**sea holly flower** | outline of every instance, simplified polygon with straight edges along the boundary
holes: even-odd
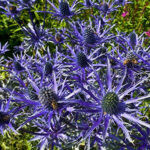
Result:
[[[150,128],[150,124],[140,120],[136,115],[138,111],[138,108],[131,108],[129,104],[136,104],[141,100],[145,100],[143,99],[148,98],[150,97],[149,93],[148,95],[141,96],[139,91],[139,95],[135,98],[131,96],[133,92],[139,89],[140,85],[150,78],[148,75],[144,77],[138,81],[131,84],[127,87],[125,86],[126,82],[125,83],[126,75],[126,69],[124,70],[123,71],[121,76],[120,77],[115,74],[115,76],[112,73],[112,68],[111,68],[109,59],[106,61],[108,61],[107,74],[104,73],[100,78],[97,72],[93,69],[95,76],[95,80],[87,81],[87,85],[86,85],[82,83],[78,83],[79,87],[81,87],[82,91],[89,95],[88,101],[96,105],[95,109],[94,108],[94,106],[92,107],[93,111],[87,110],[86,113],[89,114],[87,113],[93,114],[92,118],[95,118],[95,121],[91,124],[93,124],[87,131],[83,139],[85,139],[92,135],[93,130],[97,128],[103,128],[103,134],[104,140],[107,135],[108,135],[108,131],[111,126],[111,122],[115,122],[122,130],[125,135],[126,139],[127,139],[131,142],[133,142],[130,135],[129,131],[125,125],[125,121],[121,118],[125,118],[131,122],[137,123],[148,128]],[[94,112],[94,110],[100,111],[99,112],[99,113]],[[105,126],[101,126],[104,122]],[[79,104],[82,106],[82,103]],[[115,77],[116,76],[117,76],[116,80]],[[106,85],[104,84],[107,83]]]
[[[75,12],[75,8],[77,4],[77,0],[74,0],[72,5],[71,8],[66,0],[59,0],[59,8],[56,7],[52,2],[48,0],[48,2],[51,6],[52,7],[52,11],[37,11],[40,12],[44,12],[52,14],[54,17],[57,17],[62,20],[62,19],[69,18],[77,14],[80,10],[76,11]]]
[[[32,73],[30,74],[35,74],[40,77],[41,77],[41,81],[44,80],[51,80],[52,73],[55,72],[63,73],[63,71],[64,65],[63,67],[62,62],[64,58],[58,53],[58,49],[56,47],[56,52],[52,55],[50,52],[50,50],[48,46],[47,48],[43,50],[46,51],[47,55],[46,53],[43,57],[40,53],[38,53],[38,57],[34,58],[32,58],[29,60],[28,61],[28,72],[31,72],[28,74]]]
[[[109,40],[113,39],[115,36],[109,32],[112,27],[113,29],[114,25],[109,28],[104,30],[102,34],[101,31],[101,21],[97,22],[99,23],[94,25],[96,26],[92,27],[92,23],[91,20],[89,25],[86,25],[88,24],[83,22],[79,23],[81,25],[77,27],[75,22],[71,23],[70,22],[70,27],[71,26],[73,30],[71,30],[67,36],[69,37],[67,38],[70,38],[73,43],[77,43],[79,45],[91,48],[97,47],[99,45],[103,43],[105,43],[109,42]],[[75,38],[71,37],[74,36]]]
[[[103,0],[100,4],[95,6],[95,8],[96,8],[102,12],[104,16],[105,16],[110,13],[116,11],[117,11],[118,6],[113,5],[116,3],[114,2],[110,3],[110,0],[107,2],[106,2]]]
[[[28,68],[29,62],[31,59],[31,57],[27,56],[29,55],[23,54],[21,51],[20,55],[16,55],[14,54],[12,58],[9,58],[6,62],[6,64],[3,64],[3,68],[4,66],[6,70],[4,71],[8,71],[10,74],[15,76],[20,74],[21,73],[25,73],[26,71],[27,66]]]
[[[90,65],[94,67],[94,68],[105,67],[106,67],[106,64],[104,64],[99,61],[99,63],[97,64],[93,62],[97,60],[97,59],[103,57],[104,54],[99,55],[95,55],[99,50],[100,49],[95,49],[95,51],[90,50],[90,52],[85,48],[83,48],[79,46],[74,47],[74,48],[68,45],[67,44],[68,49],[67,50],[68,54],[65,55],[60,53],[61,56],[65,58],[64,59],[62,62],[64,66],[65,71],[68,75],[72,74],[76,75],[75,74],[79,76],[79,78],[83,81],[90,78],[92,71]]]
[[[19,78],[19,82],[23,84],[20,88],[20,91],[17,91],[13,90],[12,93],[12,99],[17,102],[32,106],[30,110],[33,109],[35,110],[32,116],[28,117],[28,118],[24,123],[20,125],[18,129],[19,129],[27,123],[37,118],[47,116],[48,118],[48,124],[52,123],[50,121],[53,115],[56,116],[61,116],[63,112],[63,111],[67,111],[67,109],[69,106],[70,105],[66,102],[69,101],[71,101],[78,92],[80,92],[80,89],[76,89],[76,88],[70,92],[66,87],[66,84],[67,80],[65,76],[64,78],[62,73],[62,75],[58,73],[54,72],[53,73],[51,77],[51,80],[47,80],[42,78],[41,77],[34,74],[31,74],[30,71],[27,71],[28,74],[27,79],[28,85],[32,86],[31,87],[30,89],[25,85],[24,80],[22,81],[21,82]],[[32,98],[31,93],[34,93],[34,98],[38,98],[33,100],[30,98]],[[32,92],[29,91],[32,90]]]
[[[7,42],[2,46],[1,42],[0,45],[0,55],[4,54],[5,52],[10,51],[6,48],[8,48],[8,42]]]
[[[67,124],[64,124],[59,118],[59,120],[55,118],[53,118],[49,128],[47,125],[47,120],[45,119],[39,119],[37,122],[35,119],[34,124],[34,126],[40,131],[36,132],[35,137],[30,140],[30,141],[34,141],[39,140],[39,142],[38,146],[40,149],[41,150],[49,148],[52,150],[54,150],[55,147],[62,149],[62,145],[64,145],[64,146],[68,144],[68,142],[71,138],[70,136],[70,139],[68,135],[67,135],[69,130],[67,128]]]
[[[137,44],[137,33],[136,35],[135,31],[134,31],[130,33],[129,38],[129,42],[130,46],[132,46],[133,50],[134,48]]]
[[[24,40],[23,44],[26,49],[27,50],[31,48],[32,47],[36,50],[38,50],[42,48],[44,49],[45,42],[48,42],[49,40],[49,31],[48,29],[44,29],[43,26],[38,27],[34,24],[30,24],[29,22],[28,27],[23,27],[23,30],[25,34],[27,37],[24,38]]]

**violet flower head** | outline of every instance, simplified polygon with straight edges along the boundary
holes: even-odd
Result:
[[[43,26],[37,27],[34,23],[33,25],[29,24],[28,23],[28,27],[24,27],[23,30],[25,34],[28,37],[24,38],[25,41],[23,42],[26,49],[29,49],[33,47],[35,50],[39,50],[41,48],[45,49],[44,48],[45,42],[49,41],[49,31],[50,30],[46,29],[47,30],[43,29]]]
[[[113,121],[117,124],[119,128],[121,128],[124,134],[126,139],[132,143],[133,142],[131,138],[131,136],[128,129],[125,125],[124,126],[125,122],[123,119],[124,118],[128,120],[137,124],[137,123],[148,128],[150,128],[150,124],[147,123],[140,120],[136,114],[139,112],[138,106],[140,101],[150,97],[150,93],[143,96],[141,92],[139,92],[138,96],[134,98],[135,97],[132,97],[134,91],[138,90],[141,84],[148,80],[149,80],[150,76],[146,76],[134,83],[125,86],[125,82],[127,70],[122,70],[122,75],[116,75],[116,78],[112,73],[112,67],[111,69],[109,58],[108,61],[107,71],[106,75],[101,75],[101,79],[99,76],[97,72],[93,69],[95,77],[95,80],[88,81],[86,85],[82,83],[78,83],[84,93],[90,95],[86,97],[89,99],[87,101],[91,103],[89,106],[85,106],[90,109],[85,110],[87,114],[92,112],[93,116],[91,114],[91,120],[95,118],[95,120],[89,128],[84,136],[84,139],[88,138],[94,134],[94,130],[97,128],[103,128],[102,136],[103,136],[104,140],[107,135],[108,137],[108,132],[111,128],[111,124]],[[130,104],[134,104],[134,107],[130,108]],[[93,107],[91,109],[90,107],[93,103]],[[84,107],[81,102],[80,105]],[[96,83],[96,81],[98,83],[98,87]],[[105,71],[102,72],[105,74]],[[104,126],[100,125],[103,124]],[[107,83],[107,85],[104,84]],[[94,107],[95,104],[95,109]]]
[[[76,12],[75,8],[77,4],[77,0],[74,0],[72,6],[70,7],[67,1],[68,0],[59,0],[59,4],[58,8],[50,1],[48,0],[48,2],[52,7],[52,11],[39,11],[37,12],[41,12],[45,13],[44,12],[52,14],[54,17],[58,17],[58,19],[63,20],[61,19],[69,18],[77,14],[79,10],[77,11]]]
[[[75,38],[70,37],[70,35],[67,35],[72,41],[73,42],[78,44],[79,45],[87,47],[92,48],[99,46],[100,44],[110,42],[108,41],[114,38],[114,35],[112,34],[110,34],[110,29],[114,27],[114,25],[108,28],[105,28],[105,30],[103,26],[103,33],[101,33],[102,29],[101,31],[101,21],[95,22],[94,27],[92,27],[92,22],[90,19],[89,24],[86,22],[80,22],[82,23],[78,22],[79,26],[77,26],[77,22],[70,23],[70,24],[73,29],[73,31],[70,31],[70,34],[74,36]]]

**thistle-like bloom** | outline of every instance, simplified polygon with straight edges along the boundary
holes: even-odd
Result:
[[[46,31],[43,27],[43,26],[38,27],[34,24],[30,25],[32,24],[28,24],[28,27],[23,27],[23,30],[25,34],[27,37],[23,39],[26,40],[22,43],[24,43],[24,47],[28,50],[29,49],[32,47],[36,50],[38,50],[42,48],[44,49],[45,42],[48,42],[49,40],[49,31],[47,28]]]
[[[91,47],[93,48],[98,46],[99,45],[103,43],[105,43],[110,42],[108,41],[114,38],[114,35],[109,33],[110,29],[114,27],[115,26],[111,26],[110,28],[104,30],[102,34],[101,31],[101,22],[99,19],[99,23],[95,22],[96,23],[94,27],[92,27],[92,23],[90,20],[90,25],[87,25],[87,23],[81,22],[76,22],[70,23],[71,26],[73,30],[74,31],[70,31],[70,35],[67,36],[71,39],[72,43],[73,42],[82,46]],[[74,36],[75,38],[71,37]],[[78,27],[77,25],[78,23]]]
[[[49,81],[48,79],[36,74],[35,72],[33,75],[31,71],[27,69],[27,80],[21,80],[21,78],[15,78],[20,81],[18,82],[22,85],[19,91],[13,90],[12,92],[12,96],[13,100],[24,104],[32,106],[31,107],[30,112],[34,108],[34,112],[32,116],[28,117],[28,119],[22,124],[18,127],[20,128],[30,121],[39,117],[46,116],[48,117],[48,125],[50,125],[52,116],[61,116],[63,112],[68,111],[68,112],[71,110],[68,110],[69,105],[66,101],[71,101],[78,92],[80,92],[80,88],[78,89],[74,88],[74,90],[73,90],[66,85],[67,81],[66,77],[64,77],[62,72],[61,71],[56,73],[54,70]],[[26,86],[25,82],[26,81],[28,86]],[[43,71],[45,70],[44,68]]]
[[[67,50],[67,54],[65,55],[60,53],[60,55],[65,59],[62,62],[62,63],[64,66],[65,72],[69,75],[73,74],[79,76],[79,78],[83,81],[84,81],[90,78],[92,71],[91,67],[89,66],[93,66],[96,70],[96,68],[105,67],[106,67],[106,64],[103,64],[100,60],[100,58],[104,56],[104,54],[103,53],[99,55],[94,55],[100,50],[96,48],[94,52],[92,48],[89,52],[86,48],[83,48],[79,46],[74,47],[74,48],[68,45],[67,44],[68,49]],[[94,63],[94,62],[99,58],[99,63]]]
[[[21,73],[21,72],[25,72],[26,71],[26,67],[28,67],[30,60],[31,62],[31,57],[30,57],[27,55],[23,55],[22,51],[20,55],[15,55],[14,53],[13,58],[8,58],[10,59],[6,61],[6,64],[3,64],[3,68],[4,66],[6,70],[4,71],[8,71],[11,75],[15,76]]]
[[[52,14],[54,17],[57,17],[61,20],[67,18],[69,18],[77,14],[79,12],[75,11],[75,8],[77,4],[77,0],[74,0],[72,5],[71,8],[66,0],[59,0],[59,8],[56,7],[52,2],[48,0],[48,2],[52,7],[52,11],[37,11],[40,12],[44,12]]]
[[[7,42],[2,46],[1,42],[0,45],[0,55],[4,54],[5,52],[10,51],[6,48],[8,48],[8,42]]]
[[[60,118],[59,120],[54,117],[51,123],[49,128],[47,125],[47,120],[45,119],[39,119],[39,121],[34,121],[34,126],[39,130],[36,134],[34,138],[29,141],[41,140],[40,141],[38,145],[40,149],[41,150],[49,148],[52,150],[54,150],[54,146],[55,147],[62,149],[62,143],[65,146],[66,145],[68,140],[69,140],[69,138],[66,132],[68,132],[67,125],[66,125],[60,121]]]
[[[101,5],[96,5],[96,8],[100,10],[104,15],[105,16],[110,13],[116,11],[117,11],[118,6],[115,6],[115,2],[110,3],[110,0],[107,2],[105,2],[105,0],[103,0],[103,2],[99,4]]]
[[[112,73],[112,67],[111,69],[109,58],[108,60],[107,72],[105,75],[105,71],[106,70],[102,69],[103,74],[100,75],[93,69],[95,76],[92,76],[96,79],[95,80],[88,82],[87,80],[87,86],[86,84],[78,83],[79,87],[86,93],[83,95],[90,95],[88,96],[87,97],[87,101],[96,106],[95,107],[86,106],[86,107],[85,111],[87,115],[88,113],[92,114],[90,120],[95,120],[95,121],[91,123],[93,124],[87,131],[84,137],[83,138],[85,139],[92,135],[93,130],[103,128],[103,130],[102,135],[104,139],[108,134],[109,129],[111,129],[111,123],[114,122],[118,125],[119,128],[121,128],[126,138],[127,139],[131,142],[133,142],[130,135],[128,128],[124,125],[125,123],[126,122],[122,119],[124,118],[128,120],[137,124],[139,124],[148,128],[150,128],[150,124],[147,123],[140,120],[137,115],[138,111],[138,105],[140,100],[143,100],[150,97],[150,94],[142,96],[142,94],[139,90],[140,86],[146,81],[149,80],[150,77],[148,76],[143,77],[142,79],[138,79],[138,81],[130,84],[125,83],[126,77],[126,73],[127,73],[126,69],[123,70],[121,74],[116,72],[114,76]],[[135,91],[139,92],[137,96],[135,97],[132,96]],[[131,104],[135,105],[133,106],[135,107],[130,107]],[[82,103],[79,104],[82,106]],[[82,113],[83,109],[81,112]]]

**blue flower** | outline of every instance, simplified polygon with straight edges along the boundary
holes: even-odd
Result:
[[[69,18],[77,14],[78,12],[75,11],[75,7],[77,4],[77,0],[74,0],[72,5],[71,8],[66,0],[59,0],[59,8],[56,7],[53,3],[48,0],[48,2],[52,7],[52,11],[37,11],[40,12],[44,12],[52,14],[54,17],[57,17],[62,20],[62,19]]]
[[[111,40],[115,38],[116,37],[112,34],[110,34],[110,30],[114,27],[114,25],[107,29],[106,27],[102,34],[101,29],[101,20],[97,21],[99,22],[95,21],[94,23],[95,23],[93,28],[92,26],[92,22],[91,20],[89,26],[87,22],[73,22],[71,23],[70,21],[70,25],[73,30],[69,31],[70,35],[69,34],[67,35],[71,40],[72,42],[77,44],[83,46],[87,47],[92,48],[96,47],[103,43],[107,43]],[[74,37],[76,38],[72,38],[72,34]],[[104,25],[103,28],[104,30]],[[78,23],[78,27],[77,25]]]
[[[47,28],[46,31],[43,27],[43,26],[38,27],[34,24],[30,25],[32,24],[28,24],[28,27],[23,27],[23,30],[25,34],[28,37],[24,38],[24,40],[23,44],[26,49],[27,50],[33,47],[36,50],[38,50],[42,48],[44,49],[45,42],[48,42],[49,40],[49,31]]]
[[[91,119],[95,120],[92,125],[87,131],[83,138],[84,139],[88,138],[88,137],[93,135],[94,129],[98,128],[98,129],[102,127],[103,129],[102,135],[104,139],[108,134],[109,127],[111,130],[111,122],[114,121],[118,126],[118,128],[121,128],[127,139],[131,142],[133,142],[130,135],[129,131],[125,125],[124,126],[125,122],[123,119],[124,118],[128,120],[137,124],[137,123],[144,126],[148,128],[150,128],[149,124],[140,120],[136,114],[139,112],[138,106],[138,102],[145,99],[150,97],[150,94],[149,94],[142,96],[140,95],[144,95],[138,89],[140,89],[140,85],[150,78],[149,75],[147,78],[146,76],[134,83],[129,84],[125,83],[127,70],[125,69],[123,70],[121,75],[119,72],[118,76],[116,71],[115,76],[112,73],[112,67],[111,69],[109,58],[108,61],[107,72],[105,76],[105,71],[103,68],[103,74],[99,76],[97,72],[93,69],[95,76],[95,80],[87,81],[87,85],[82,83],[77,83],[79,87],[81,87],[82,91],[83,91],[90,96],[87,96],[87,101],[93,103],[88,105],[89,110],[84,109],[87,114],[89,113],[94,115],[92,116],[91,114]],[[138,97],[133,98],[132,95],[137,89],[140,93],[136,96]],[[137,108],[135,107],[131,108],[128,104],[133,104],[137,106]],[[93,105],[91,104],[95,105],[95,109],[94,106],[91,109],[90,105]],[[82,106],[83,106],[82,103],[78,103]],[[104,124],[104,126],[102,125],[100,124]],[[92,112],[93,109],[93,114]]]

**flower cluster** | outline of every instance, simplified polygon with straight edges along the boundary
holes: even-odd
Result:
[[[89,0],[85,0],[82,4],[74,0],[71,4],[64,0],[60,0],[54,4],[51,0],[46,0],[44,6],[44,10],[37,10],[35,13],[43,16],[43,22],[39,24],[36,23],[36,18],[34,14],[35,8],[39,1],[34,0],[7,0],[0,4],[0,8],[2,8],[2,13],[12,17],[18,24],[21,28],[25,36],[24,40],[20,47],[21,50],[14,54],[12,58],[4,58],[4,53],[8,51],[8,47],[7,43],[2,47],[0,46],[1,65],[9,75],[8,80],[1,83],[0,88],[0,127],[1,133],[9,127],[16,133],[20,131],[31,133],[36,136],[31,141],[38,140],[39,146],[41,150],[50,148],[52,150],[56,147],[60,149],[69,149],[69,147],[74,147],[85,141],[85,149],[89,150],[96,145],[98,149],[109,148],[110,144],[109,141],[123,140],[123,147],[129,147],[134,148],[136,142],[139,142],[139,147],[148,149],[150,145],[148,138],[150,127],[149,121],[142,121],[146,116],[141,113],[142,102],[150,98],[150,47],[144,47],[144,34],[138,36],[134,30],[129,34],[112,31],[114,27],[111,23],[110,13],[118,10],[118,8],[123,6],[128,2],[124,0],[96,2]],[[27,24],[20,24],[19,17],[23,11],[27,11],[31,22]],[[78,17],[88,10],[88,19],[82,19]],[[51,25],[48,29],[46,17],[51,19]],[[35,127],[36,132],[30,131],[30,127]],[[57,28],[57,24],[62,24],[63,27]],[[24,130],[25,125],[29,130]],[[121,145],[116,142],[116,147]],[[52,22],[56,24],[52,27]],[[23,119],[18,121],[21,116]],[[132,133],[136,130],[135,135]],[[146,140],[143,136],[147,137]]]

